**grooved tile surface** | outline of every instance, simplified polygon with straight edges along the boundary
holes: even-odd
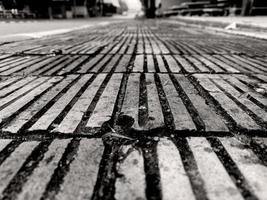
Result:
[[[0,199],[58,199],[79,200],[92,199],[136,199],[191,200],[206,199],[267,200],[267,67],[267,41],[222,33],[215,33],[208,30],[172,23],[167,20],[131,20],[133,21],[114,22],[105,26],[89,28],[47,37],[0,44]]]

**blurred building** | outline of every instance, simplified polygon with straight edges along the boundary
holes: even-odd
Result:
[[[167,10],[173,6],[181,5],[182,3],[187,2],[192,2],[188,0],[162,0],[161,3],[161,8],[163,11]]]
[[[9,10],[16,9],[24,12],[33,13],[38,18],[76,18],[92,16],[102,16],[108,13],[109,15],[117,12],[117,8],[121,7],[118,0],[0,0],[0,4],[4,9]]]
[[[161,2],[157,8],[157,13],[164,15],[178,15],[176,14],[185,15],[241,15],[267,15],[267,0],[161,0]]]
[[[103,12],[102,10],[103,14],[101,15],[108,16],[113,15],[113,14],[118,12],[119,11],[118,8],[120,8],[120,4],[118,0],[103,0]]]

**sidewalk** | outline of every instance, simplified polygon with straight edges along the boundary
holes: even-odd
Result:
[[[224,17],[197,17],[191,16],[193,17],[176,16],[178,17],[172,17],[172,19],[174,19],[184,23],[196,25],[208,28],[215,30],[227,32],[235,34],[243,35],[248,36],[264,39],[267,39],[267,18],[266,16],[256,17],[228,17],[230,16]]]
[[[120,19],[113,17],[115,18],[91,18],[85,19],[51,20],[28,20],[0,21],[0,43],[5,42],[17,41],[22,40],[34,38],[40,38],[46,36],[65,33],[76,30],[82,29],[99,26],[105,26],[111,23],[113,23],[124,20]]]
[[[267,41],[241,36],[216,32],[167,20],[131,20],[104,26],[97,26],[56,35],[8,43],[0,45],[0,200],[111,200],[224,200],[267,200],[267,62]]]

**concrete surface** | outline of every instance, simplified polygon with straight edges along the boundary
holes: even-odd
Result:
[[[196,26],[200,28],[203,28],[212,30],[216,32],[221,32],[252,37],[267,40],[267,30],[266,17],[211,17],[187,17],[180,16],[176,17],[172,17],[173,21],[178,23],[182,23],[183,25]]]
[[[118,16],[111,18],[92,18],[84,19],[62,20],[18,20],[4,21],[0,21],[0,42],[7,42],[42,37],[50,35],[59,34],[69,32],[75,30],[87,28],[98,25],[106,25],[113,21],[119,20]],[[121,17],[120,20],[126,19]]]
[[[266,40],[217,31],[170,20],[129,20],[124,22],[110,21],[104,26],[96,26],[58,34],[0,44],[0,199],[22,199],[35,200],[40,199],[75,200],[126,199],[171,200],[198,199],[223,200],[227,199],[248,200],[267,200],[267,95],[267,44]]]
[[[195,16],[189,17],[183,17],[179,16],[178,18],[185,19],[201,21],[206,22],[216,22],[220,23],[229,24],[235,23],[240,25],[244,25],[252,27],[256,27],[265,28],[267,29],[267,17],[265,16],[261,16],[243,17],[234,16],[216,17],[203,17],[205,16],[199,17],[193,17]]]

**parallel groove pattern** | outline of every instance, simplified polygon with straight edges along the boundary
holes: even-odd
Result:
[[[175,131],[194,130],[209,132],[228,132],[228,123],[232,124],[219,114],[217,108],[206,102],[204,93],[199,96],[198,87],[200,87],[204,90],[221,105],[224,110],[232,118],[237,129],[251,131],[257,134],[257,131],[265,131],[267,126],[266,111],[267,104],[265,95],[261,93],[261,86],[252,89],[243,83],[249,80],[258,82],[258,81],[243,75],[205,75],[197,74],[190,78],[183,75],[176,75],[172,78],[167,74],[158,73],[160,79],[156,79],[153,74],[145,73],[145,79],[141,81],[139,73],[132,73],[126,83],[127,87],[125,93],[121,96],[123,103],[121,112],[133,117],[135,121],[133,129],[141,131],[165,128],[163,116],[169,118],[171,116],[166,116],[162,110],[162,106],[167,106],[172,116],[170,120],[174,122]],[[2,127],[2,132],[9,133],[14,133],[21,132],[20,129],[27,124],[32,124],[28,131],[52,131],[54,128],[57,133],[68,133],[73,134],[77,125],[81,123],[83,113],[86,113],[88,108],[101,86],[106,74],[100,74],[93,77],[96,80],[92,83],[92,74],[80,76],[70,75],[65,77],[43,78],[35,79],[32,76],[27,79],[23,79],[0,90],[0,94],[2,94],[0,116]],[[105,87],[96,105],[85,128],[92,129],[101,127],[103,123],[112,117],[115,104],[121,83],[122,73],[115,73],[105,83]],[[146,104],[148,107],[139,106],[142,97],[138,89],[140,84],[145,84],[145,89],[147,92]],[[166,96],[167,105],[165,101],[160,100],[161,95],[157,89],[157,84],[160,84]],[[142,124],[138,124],[141,110],[147,110],[148,113],[147,118],[143,118]],[[47,108],[45,106],[55,104],[40,116],[36,114]],[[65,113],[62,121],[54,121],[62,114],[60,113]],[[62,97],[54,103],[54,98],[59,95]],[[25,105],[27,105],[23,112],[17,112]],[[108,106],[108,110],[104,109],[104,105]],[[109,96],[114,92],[113,99]],[[109,84],[115,84],[110,89]],[[116,77],[120,77],[116,83]],[[199,83],[196,89],[194,85]],[[69,85],[72,81],[74,85]],[[34,120],[34,125],[30,120]],[[52,121],[56,122],[53,126]],[[28,130],[24,130],[25,134]]]
[[[190,199],[195,199],[193,193],[200,189],[194,184],[189,184],[195,181],[194,177],[199,172],[199,177],[203,182],[208,199],[225,199],[226,195],[233,199],[244,199],[248,196],[255,198],[264,200],[266,197],[266,179],[267,168],[261,162],[257,156],[243,143],[234,138],[213,138],[207,139],[203,137],[194,137],[182,142],[173,141],[166,139],[161,139],[159,143],[155,144],[157,149],[159,166],[163,199],[182,199],[186,196]],[[72,153],[67,151],[70,146],[70,139],[62,139],[64,140],[44,141],[43,143],[30,141],[23,142],[12,151],[10,156],[0,165],[1,175],[1,181],[0,188],[6,198],[10,195],[7,191],[12,191],[12,187],[7,183],[11,182],[22,189],[15,195],[20,199],[24,199],[26,194],[28,199],[40,199],[41,196],[52,195],[57,199],[73,199],[78,196],[83,199],[92,197],[93,193],[93,187],[96,182],[96,177],[103,152],[103,147],[101,139],[82,139],[78,144],[76,152],[72,155],[73,159],[68,163],[59,164],[65,155]],[[132,149],[132,146],[122,145],[121,159],[117,160],[117,169],[120,173],[125,174],[124,181],[119,176],[116,185],[116,198],[123,199],[129,195],[126,191],[130,190],[133,197],[145,197],[145,184],[150,184],[145,181],[145,168],[143,164],[143,155]],[[220,153],[227,154],[231,157],[232,161],[244,176],[243,179],[236,180],[229,171],[228,165],[230,165],[227,160],[221,161],[222,157],[217,157]],[[31,167],[25,163],[32,162],[37,158],[33,156],[39,152],[43,154],[36,162],[33,169],[24,182],[19,181],[13,182],[18,176],[22,176],[20,168]],[[49,191],[51,188],[46,184],[52,184],[51,179],[55,171],[60,171],[62,167],[67,169],[61,174],[62,178],[60,189],[56,191]],[[127,170],[132,163],[136,172],[134,177]],[[194,157],[197,168],[188,167],[192,161],[190,156]],[[11,140],[1,140],[1,146],[6,146]],[[139,150],[148,148],[141,143],[138,148]],[[178,194],[175,189],[179,184],[181,187]],[[39,181],[40,175],[45,175],[43,181]],[[183,152],[188,151],[192,151],[192,155]],[[85,157],[90,158],[85,164]],[[193,177],[188,173],[196,173]],[[173,160],[168,164],[168,159]],[[152,161],[157,158],[151,157]],[[190,170],[197,170],[198,172],[194,172]],[[174,161],[172,157],[176,157]],[[214,176],[210,175],[214,172]],[[86,182],[90,179],[90,183]]]
[[[9,43],[0,45],[0,199],[95,199],[174,199],[211,200],[215,199],[260,200],[267,199],[266,185],[267,179],[266,153],[267,105],[267,46],[265,41],[220,33],[216,34],[203,29],[190,28],[165,21],[150,21],[138,22],[134,21],[128,24],[120,22],[94,29],[86,29],[50,37]]]

